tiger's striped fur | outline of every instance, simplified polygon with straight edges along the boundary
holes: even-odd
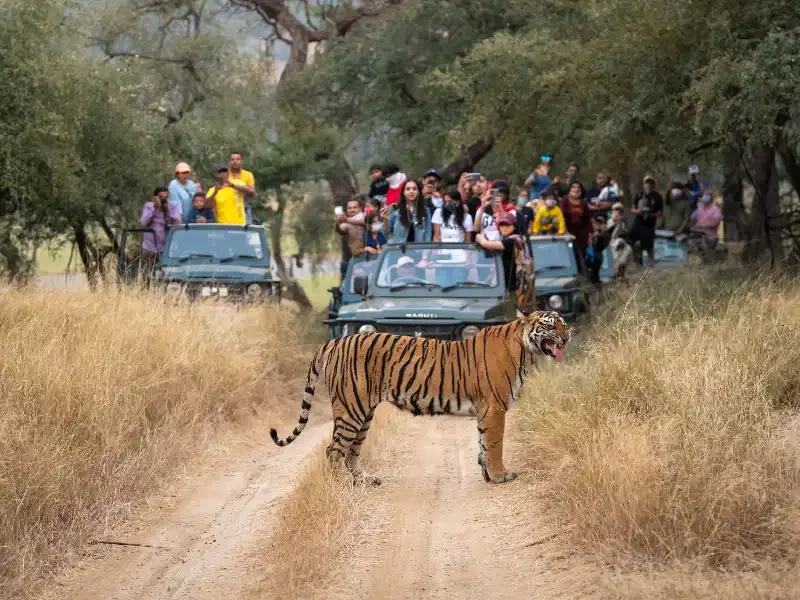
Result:
[[[277,446],[285,446],[298,437],[308,421],[317,381],[321,375],[329,392],[334,420],[334,432],[326,453],[333,464],[343,462],[355,477],[364,478],[360,463],[360,452],[377,405],[385,401],[416,415],[460,414],[477,416],[480,441],[479,463],[485,480],[497,483],[513,480],[517,475],[506,470],[502,460],[505,414],[517,396],[527,375],[540,357],[547,356],[563,360],[563,350],[572,333],[557,312],[535,312],[528,316],[518,312],[518,320],[484,329],[470,340],[451,342],[380,333],[357,334],[330,341],[318,349],[309,367],[299,421],[291,435],[282,441],[274,428],[269,432]],[[370,477],[369,481],[379,484],[380,480]]]

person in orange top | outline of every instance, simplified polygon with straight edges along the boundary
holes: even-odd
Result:
[[[252,201],[244,197],[251,198],[255,196],[255,182],[254,175],[243,168],[243,160],[242,155],[239,151],[230,152],[229,161],[229,175],[230,183],[236,194],[237,200],[245,207],[246,221],[247,224],[252,224]]]

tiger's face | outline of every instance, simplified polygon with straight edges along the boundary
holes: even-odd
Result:
[[[539,311],[526,315],[518,311],[517,315],[524,323],[523,336],[523,341],[528,351],[534,354],[542,354],[561,363],[565,357],[565,348],[574,332],[557,312],[549,311]]]

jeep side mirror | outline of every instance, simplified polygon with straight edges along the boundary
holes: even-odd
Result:
[[[365,296],[368,290],[368,279],[365,275],[360,275],[353,278],[353,289],[355,293],[361,296]]]

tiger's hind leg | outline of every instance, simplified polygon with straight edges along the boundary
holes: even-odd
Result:
[[[478,463],[481,467],[484,480],[495,484],[511,481],[517,478],[517,474],[506,470],[503,464],[502,458],[504,435],[505,411],[499,408],[490,408],[478,421],[478,429],[480,437],[480,450],[478,458]]]
[[[345,460],[345,464],[353,476],[355,482],[362,482],[371,485],[381,485],[381,479],[374,476],[364,474],[363,470],[360,463],[360,452],[369,430],[375,410],[371,410],[368,414],[357,435],[349,449]]]

